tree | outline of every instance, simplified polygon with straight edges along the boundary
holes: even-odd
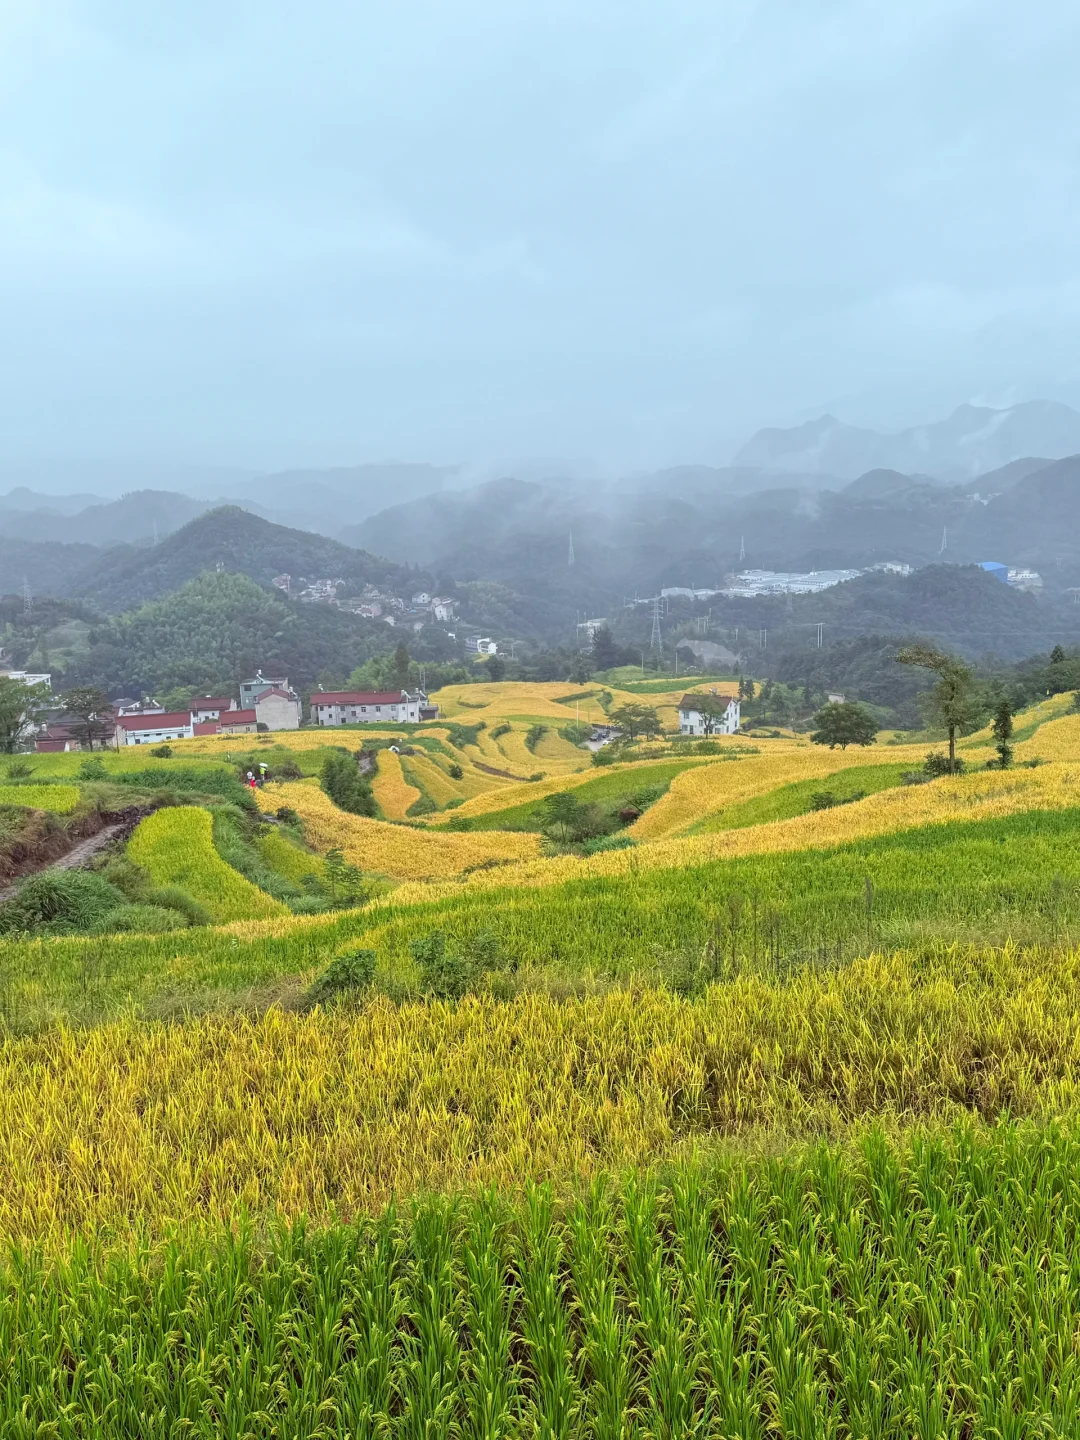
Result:
[[[956,770],[955,741],[957,732],[974,728],[984,710],[973,671],[960,660],[930,646],[915,644],[901,649],[896,656],[898,663],[917,666],[930,670],[938,676],[938,683],[922,702],[927,716],[931,723],[947,730],[949,743],[949,761],[951,769]]]
[[[506,671],[506,665],[504,660],[496,654],[490,656],[484,663],[488,679],[493,682],[499,682],[504,678]]]
[[[1056,644],[1052,649],[1049,659],[1051,664],[1060,664],[1066,661],[1066,653],[1064,649],[1060,644]]]
[[[623,662],[623,653],[614,640],[610,630],[607,626],[601,626],[593,633],[591,651],[592,670],[597,671],[605,671],[616,667]]]
[[[71,688],[61,699],[66,711],[75,718],[71,723],[71,729],[86,749],[93,751],[95,742],[102,748],[107,744],[114,731],[114,709],[105,691],[93,686]]]
[[[5,676],[0,678],[0,753],[14,754],[21,746],[40,709],[48,700],[48,688],[42,684],[29,686],[19,681]]]
[[[342,749],[330,748],[324,755],[320,776],[321,788],[338,808],[359,815],[374,816],[377,808],[370,784],[360,775],[357,758]]]
[[[694,692],[691,697],[695,708],[702,717],[702,726],[707,736],[719,732],[726,717],[729,701],[726,695],[702,694]]]
[[[392,670],[393,688],[401,690],[407,689],[410,675],[410,658],[408,650],[403,643],[399,643],[393,654]]]
[[[867,746],[875,742],[878,726],[872,714],[863,706],[851,701],[838,702],[834,701],[826,704],[815,716],[816,729],[810,736],[813,743],[846,749],[849,744]]]
[[[1000,769],[1007,769],[1012,759],[1012,748],[1008,743],[1013,733],[1013,713],[1011,705],[1007,697],[1003,697],[997,705],[992,725],[992,730],[999,758]]]
[[[630,739],[635,739],[639,735],[650,737],[658,736],[661,732],[661,725],[653,707],[637,703],[628,703],[612,711],[610,717],[611,723]]]

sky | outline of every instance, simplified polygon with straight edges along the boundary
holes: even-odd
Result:
[[[389,460],[570,469],[582,475],[682,463],[723,464],[758,425],[795,423],[828,410],[854,422],[894,427],[939,418],[967,399],[998,405],[1044,396],[1080,405],[1080,88],[1075,84],[1080,8],[1066,0],[694,0],[304,0],[188,0],[177,6],[114,0],[0,0],[0,458],[87,457],[258,468]]]

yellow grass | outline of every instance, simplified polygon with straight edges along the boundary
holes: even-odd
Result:
[[[735,763],[723,760],[687,771],[675,777],[669,789],[629,830],[635,839],[646,841],[678,835],[702,819],[796,781],[827,776],[843,769],[878,762],[909,761],[915,770],[925,757],[925,747],[891,747],[887,753],[874,747],[851,747],[847,751],[816,746],[770,750],[757,756],[748,756]]]
[[[460,780],[453,779],[447,772],[446,766],[454,762],[440,756],[438,760],[418,750],[415,754],[407,758],[407,763],[430,797],[442,808],[452,799],[465,799],[506,787],[510,782],[498,777],[486,775],[475,769],[466,756],[454,757],[464,772]]]
[[[867,958],[823,976],[808,970],[779,986],[747,976],[689,1003],[665,991],[618,991],[574,1001],[527,993],[505,1003],[471,997],[457,1005],[372,1003],[357,1012],[209,1014],[180,1024],[141,1024],[130,1018],[82,1031],[58,1028],[0,1042],[0,1245],[59,1245],[75,1234],[158,1239],[172,1227],[231,1220],[241,1206],[256,1216],[349,1217],[425,1190],[472,1189],[493,1184],[515,1193],[531,1178],[577,1183],[598,1171],[663,1160],[691,1143],[769,1125],[777,1134],[838,1131],[870,1114],[947,1116],[969,1106],[973,1072],[984,1108],[1006,1102],[1021,1113],[1075,1105],[1078,956],[1009,952],[974,956],[970,977],[960,956]]]
[[[405,819],[410,806],[421,797],[421,792],[404,778],[398,755],[386,748],[378,753],[378,769],[372,781],[372,791],[385,819],[399,821]]]
[[[433,833],[411,826],[393,825],[340,811],[318,788],[293,782],[268,785],[256,795],[261,808],[270,812],[285,804],[299,813],[309,842],[321,853],[338,846],[349,861],[364,871],[397,880],[423,881],[455,878],[473,866],[519,862],[540,855],[537,835],[498,832],[464,833]]]
[[[1020,760],[1038,757],[1045,760],[1058,761],[1080,758],[1080,714],[1069,714],[1044,722],[1029,740],[1019,742],[1015,747],[1016,758]],[[1067,699],[1071,705],[1072,696],[1059,698]],[[1024,716],[1020,721],[1021,725],[1028,717]]]
[[[74,785],[56,784],[0,784],[0,805],[37,809],[58,813],[68,813],[76,807],[79,797],[78,787]]]

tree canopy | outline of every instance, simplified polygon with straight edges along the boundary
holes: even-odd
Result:
[[[867,746],[875,742],[878,726],[872,714],[862,705],[849,701],[830,701],[815,716],[816,729],[810,736],[813,743],[834,748],[846,749],[849,744]]]

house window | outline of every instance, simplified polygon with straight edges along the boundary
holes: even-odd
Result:
[[[361,705],[360,709],[362,713],[366,713],[367,709],[367,705]]]
[[[381,705],[377,705],[374,707],[377,713],[381,713],[381,709],[382,709]]]

